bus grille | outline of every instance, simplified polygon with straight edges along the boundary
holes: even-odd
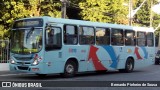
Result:
[[[18,66],[18,69],[21,70],[28,70],[28,67],[24,67]]]
[[[14,57],[18,60],[23,60],[27,61],[33,59],[33,57]]]
[[[28,62],[17,62],[17,64],[22,65],[28,65],[26,64],[30,65],[32,63]]]

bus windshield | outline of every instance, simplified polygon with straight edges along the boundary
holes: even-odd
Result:
[[[32,28],[30,29],[20,29],[12,30],[12,34],[11,45],[11,52],[15,53],[26,54],[35,53],[40,51],[42,47],[42,29],[38,28]]]

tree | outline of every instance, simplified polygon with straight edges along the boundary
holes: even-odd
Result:
[[[67,9],[67,13],[66,13],[68,18],[73,19],[80,19],[78,20],[82,19],[79,13],[81,12],[81,10],[79,6],[79,2],[80,4],[81,0],[68,0]]]
[[[5,32],[6,33],[7,33],[11,26],[14,20],[19,18],[26,17],[27,17],[29,13],[28,12],[24,6],[24,2],[23,4],[22,0],[1,0],[2,3],[0,3],[1,4],[0,7],[1,11],[0,9],[0,14],[1,18],[0,19],[0,24],[1,22],[0,26],[4,28],[0,28],[0,31],[4,32],[3,33],[2,38],[5,38],[3,37]]]
[[[0,25],[0,39],[4,39],[5,34],[8,32],[6,29],[5,30],[3,25]]]
[[[126,24],[128,24],[128,21],[126,16],[127,14],[127,7],[123,6],[123,1],[125,0],[82,0],[79,4],[79,5],[82,10],[80,13],[80,14],[82,17],[82,19],[92,21],[106,22],[111,23]]]
[[[2,0],[2,2],[0,8],[2,9],[0,13],[0,14],[2,17],[0,20],[1,21],[7,20],[7,23],[9,23],[13,22],[13,20],[25,17],[36,16],[41,16],[45,15],[57,17],[60,17],[60,10],[61,4],[59,0],[59,2],[56,0]]]
[[[60,0],[46,0],[48,1],[44,0],[41,4],[41,10],[42,10],[40,14],[42,16],[47,16],[56,17],[60,18],[61,16],[61,4]]]
[[[60,1],[54,0],[29,0],[24,2],[28,3],[29,4],[24,6],[27,7],[28,11],[30,11],[30,15],[31,17],[36,16],[47,16],[56,17],[60,17],[61,15],[61,11],[60,13],[61,8],[60,10],[61,5]]]
[[[124,3],[129,3],[128,0],[68,0],[69,3],[67,9],[68,7],[67,12],[68,18],[80,19],[92,21],[99,22],[122,24],[128,24],[128,18],[127,16],[129,11],[128,10],[128,6],[125,6]],[[6,36],[3,34],[7,34],[11,27],[14,20],[16,20],[20,18],[30,17],[39,16],[46,16],[57,17],[61,17],[61,4],[60,0],[0,0],[0,36],[2,37]],[[146,26],[148,27],[150,24],[150,16],[151,14],[150,9],[151,5],[150,2],[153,1],[153,5],[157,4],[158,2],[158,0],[147,0],[146,2],[136,14],[134,17],[133,21],[133,25]],[[160,22],[160,15],[154,14],[153,12],[153,20],[152,24],[154,28],[157,27]],[[133,2],[133,9],[135,9],[144,1],[142,0],[132,0]]]
[[[147,0],[137,13],[134,18],[134,25],[137,25],[146,27],[153,26],[154,28],[157,27],[160,22],[160,15],[155,14],[154,12],[151,12],[151,1],[153,5],[157,4],[158,2],[158,0]],[[135,3],[134,8],[136,8],[140,6],[140,4],[145,0],[137,0]],[[152,21],[152,25],[150,25],[150,18]],[[151,18],[151,13],[152,13],[152,17]]]
[[[10,29],[12,27],[12,23],[15,22],[13,21],[21,18],[29,17],[38,16],[45,16],[43,15],[55,17],[59,17],[61,16],[60,12],[61,14],[59,7],[60,9],[61,3],[60,5],[60,0],[58,3],[57,0],[0,0],[0,27],[3,27],[1,28],[0,29],[0,31],[3,32],[1,35],[1,38],[4,38],[4,33],[9,34],[10,33],[8,33]]]

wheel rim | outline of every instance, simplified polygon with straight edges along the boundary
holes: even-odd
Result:
[[[127,65],[128,70],[132,70],[133,66],[131,62],[130,61]]]
[[[66,71],[67,73],[72,74],[74,71],[74,66],[70,64],[68,66],[67,64]]]

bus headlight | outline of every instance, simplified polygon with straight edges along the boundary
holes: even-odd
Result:
[[[37,60],[33,60],[35,61],[31,64],[36,65],[40,64],[39,63],[39,61]]]
[[[10,63],[13,64],[15,64],[15,60],[11,59],[10,58]]]

